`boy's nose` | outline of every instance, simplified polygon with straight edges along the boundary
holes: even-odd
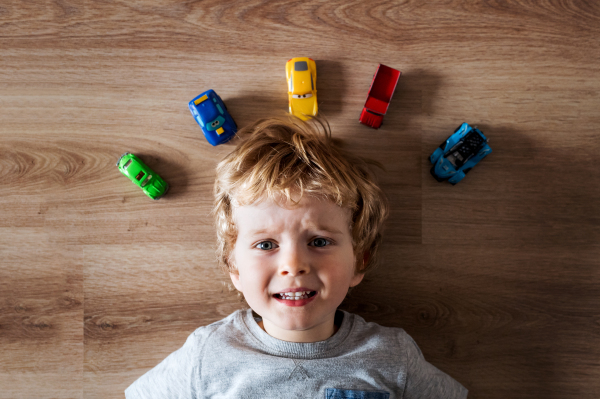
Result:
[[[281,261],[279,273],[283,276],[297,276],[302,275],[308,273],[310,269],[305,257],[301,253],[299,250],[294,249],[292,250],[286,251],[286,253]]]

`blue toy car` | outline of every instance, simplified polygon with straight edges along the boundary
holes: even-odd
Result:
[[[437,181],[441,182],[446,180],[454,185],[461,181],[470,170],[480,161],[492,151],[488,144],[488,140],[480,130],[472,127],[466,123],[462,123],[450,137],[439,146],[429,158],[430,161],[433,165],[430,171]]]
[[[226,142],[235,136],[237,129],[237,125],[227,110],[227,108],[221,98],[217,95],[215,91],[211,89],[202,93],[189,102],[189,108],[196,121],[200,126],[206,138],[211,145],[215,146]]]

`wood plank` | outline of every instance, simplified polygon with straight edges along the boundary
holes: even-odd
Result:
[[[188,111],[187,102],[209,87],[219,92],[239,126],[287,113],[284,64],[292,56],[310,56],[317,62],[320,111],[345,149],[382,161],[386,169],[375,172],[392,205],[378,269],[354,290],[343,306],[374,322],[407,329],[429,360],[468,387],[471,398],[599,398],[600,293],[600,135],[600,3],[592,1],[400,2],[287,1],[283,2],[158,1],[40,2],[13,0],[0,5],[0,351],[0,397],[122,398],[126,386],[179,347],[194,329],[220,319],[243,305],[225,286],[228,277],[216,268],[211,210],[214,167],[236,144],[210,147]],[[436,182],[430,175],[427,157],[463,121],[482,128],[494,151],[457,186]],[[357,123],[377,63],[383,63],[403,72],[381,129],[375,131]],[[152,201],[118,172],[115,163],[125,150],[137,154],[172,185],[168,197]]]

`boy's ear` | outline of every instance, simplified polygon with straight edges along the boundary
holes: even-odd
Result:
[[[358,285],[363,279],[364,277],[364,273],[356,273],[352,278],[350,283],[350,287],[354,287]]]
[[[241,285],[239,273],[237,271],[235,272],[230,272],[229,274],[232,282],[234,286],[238,291],[243,292],[242,289],[242,285]]]
[[[362,260],[359,255],[359,257],[357,257],[357,264],[356,269],[358,273],[361,273],[364,269],[370,258],[370,251],[366,251],[363,253]]]

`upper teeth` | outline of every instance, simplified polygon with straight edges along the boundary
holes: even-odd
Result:
[[[292,292],[282,293],[280,294],[282,298],[289,299],[295,299],[300,298],[304,296],[306,296],[312,291],[302,291],[300,292]]]

